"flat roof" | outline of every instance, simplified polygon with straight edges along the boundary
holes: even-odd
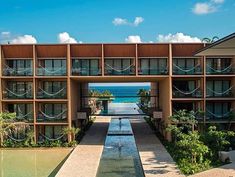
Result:
[[[235,33],[233,33],[229,35],[211,44],[210,44],[206,47],[196,52],[195,56],[222,56],[226,55],[228,56],[235,55]]]

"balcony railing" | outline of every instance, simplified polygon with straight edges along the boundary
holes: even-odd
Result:
[[[66,66],[65,68],[59,67],[58,68],[52,67],[48,68],[50,67],[45,68],[43,67],[39,67],[41,68],[37,68],[37,75],[40,76],[65,76],[66,74]]]
[[[168,69],[166,68],[162,68],[152,69],[148,68],[150,69],[144,69],[140,68],[138,72],[139,75],[167,75],[168,73]]]
[[[172,87],[176,90],[173,90],[173,97],[176,98],[201,98],[202,96],[202,90],[201,92],[200,87],[198,87],[190,91],[186,91],[178,89],[176,86],[174,86]]]
[[[37,122],[66,122],[67,120],[67,110],[62,110],[62,112],[57,114],[52,114],[54,115],[41,111],[39,111],[37,118]]]
[[[33,74],[33,69],[31,68],[10,68],[9,66],[5,66],[7,67],[3,69],[3,75],[6,76],[32,76]]]
[[[97,76],[101,75],[101,69],[97,68],[72,68],[72,75],[87,76]]]
[[[3,94],[4,98],[11,99],[31,99],[33,98],[32,93],[32,88],[27,90],[23,92],[15,92],[7,88],[4,89],[7,91],[3,92]]]
[[[115,68],[107,64],[106,63],[105,71],[105,75],[134,75],[135,73],[135,66],[131,65],[125,68]]]
[[[232,92],[233,87],[228,88],[227,90],[219,92],[209,88],[207,88],[207,92],[206,96],[209,97],[233,97],[233,90]]]
[[[66,87],[62,88],[59,90],[55,92],[49,92],[40,88],[39,89],[39,93],[38,91],[37,98],[40,99],[62,99],[66,98],[66,88],[64,88]]]
[[[202,74],[202,69],[199,63],[198,65],[191,67],[182,67],[175,64],[173,64],[173,74],[178,75],[197,75]]]
[[[222,68],[217,69],[219,68],[215,68],[209,65],[207,65],[206,72],[208,74],[218,74],[216,75],[225,74],[233,74],[235,73],[235,69],[233,68],[233,64],[230,64],[229,66]]]

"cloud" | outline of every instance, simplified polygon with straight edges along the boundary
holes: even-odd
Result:
[[[180,42],[201,42],[201,40],[200,39],[196,37],[192,37],[188,35],[182,34],[184,33],[180,33],[172,34],[170,33],[166,35],[159,34],[161,35],[158,35],[157,40],[159,42],[171,42],[175,43]]]
[[[4,37],[9,37],[11,33],[8,31],[3,31],[5,32],[1,32],[1,36]]]
[[[225,0],[211,0],[211,2],[218,4],[220,4],[224,3]]]
[[[141,37],[137,35],[132,35],[128,36],[125,40],[125,42],[130,43],[141,43],[142,41],[141,42]]]
[[[144,18],[142,17],[136,17],[133,24],[135,25],[133,26],[137,26],[144,21]]]
[[[198,15],[207,14],[215,12],[217,10],[216,7],[215,8],[212,4],[208,3],[196,3],[193,9],[193,12]]]
[[[72,37],[66,32],[61,32],[63,33],[59,33],[58,36],[58,42],[61,43],[78,43],[76,39]],[[79,43],[81,43],[80,41]]]
[[[134,26],[136,27],[144,21],[144,18],[142,17],[135,17],[134,21],[133,22],[129,22],[127,19],[116,17],[118,18],[114,18],[112,22],[115,26],[125,25]]]
[[[205,2],[201,3],[201,2],[195,4],[192,10],[192,12],[198,15],[203,15],[213,13],[217,11],[221,4],[223,4],[225,0],[212,0]]]
[[[28,34],[21,36],[19,36],[11,40],[10,41],[11,44],[33,44],[37,43],[37,41],[35,37],[31,35],[26,35]]]
[[[111,22],[116,26],[120,25],[124,25],[128,24],[127,20],[122,18],[113,18],[115,19]]]

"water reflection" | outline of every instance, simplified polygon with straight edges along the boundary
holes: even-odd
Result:
[[[26,149],[3,149],[5,150],[0,150],[0,177],[40,177],[55,176],[65,159],[71,151],[71,149],[34,149],[30,150]]]

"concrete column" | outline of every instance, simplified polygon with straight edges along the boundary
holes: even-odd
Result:
[[[151,82],[151,86],[150,97],[151,95],[150,99],[151,107],[155,109],[156,107],[157,109],[159,105],[158,104],[158,83],[156,82]]]

